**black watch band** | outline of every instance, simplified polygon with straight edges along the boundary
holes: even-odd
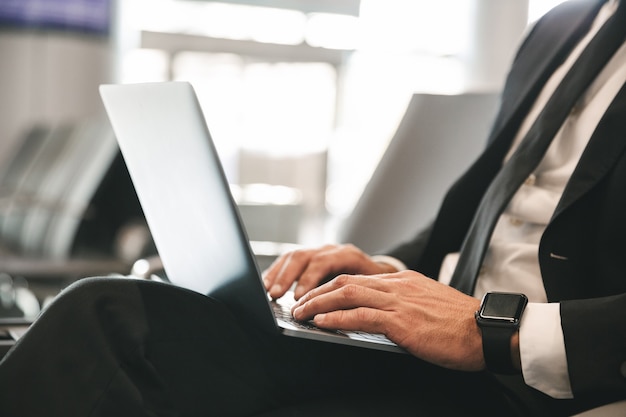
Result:
[[[519,372],[513,364],[511,349],[511,338],[519,328],[521,317],[528,301],[524,294],[491,292],[484,295],[480,309],[476,313],[477,323],[481,330],[482,336],[483,353],[487,369],[492,372],[500,374],[513,374]]]
[[[500,374],[514,374],[518,372],[513,364],[511,353],[511,339],[513,335],[517,330],[513,328],[495,327],[484,326],[481,328],[483,345],[483,352],[487,369],[492,372]]]

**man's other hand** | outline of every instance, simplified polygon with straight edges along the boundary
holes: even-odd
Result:
[[[324,282],[340,274],[359,274],[370,275],[397,272],[393,266],[383,263],[374,261],[365,253],[353,245],[347,244],[345,245],[328,245],[313,249],[303,249],[290,252],[279,257],[263,274],[264,284],[271,297],[275,299],[279,298],[297,282],[294,294],[296,300],[312,289]]]

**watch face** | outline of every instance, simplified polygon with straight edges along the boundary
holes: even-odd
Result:
[[[494,319],[512,321],[518,320],[527,302],[527,298],[521,294],[497,293],[487,293],[483,301],[480,316],[487,319]]]

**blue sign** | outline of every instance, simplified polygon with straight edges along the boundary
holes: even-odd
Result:
[[[34,29],[45,29],[85,32],[104,35],[109,33],[111,22],[111,0],[0,0],[0,28],[12,27]]]

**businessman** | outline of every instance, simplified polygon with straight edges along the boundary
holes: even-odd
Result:
[[[536,23],[519,49],[503,90],[501,106],[484,153],[450,189],[431,227],[384,256],[371,256],[348,244],[286,253],[263,275],[270,296],[279,297],[295,282],[297,302],[292,315],[330,329],[353,329],[384,333],[412,355],[399,355],[262,334],[241,321],[236,314],[214,300],[167,285],[137,280],[85,279],[63,292],[0,364],[0,402],[8,415],[362,415],[569,415],[607,405],[620,416],[626,411],[626,252],[626,6],[614,0],[572,0],[559,6]],[[337,277],[324,283],[327,275]]]

